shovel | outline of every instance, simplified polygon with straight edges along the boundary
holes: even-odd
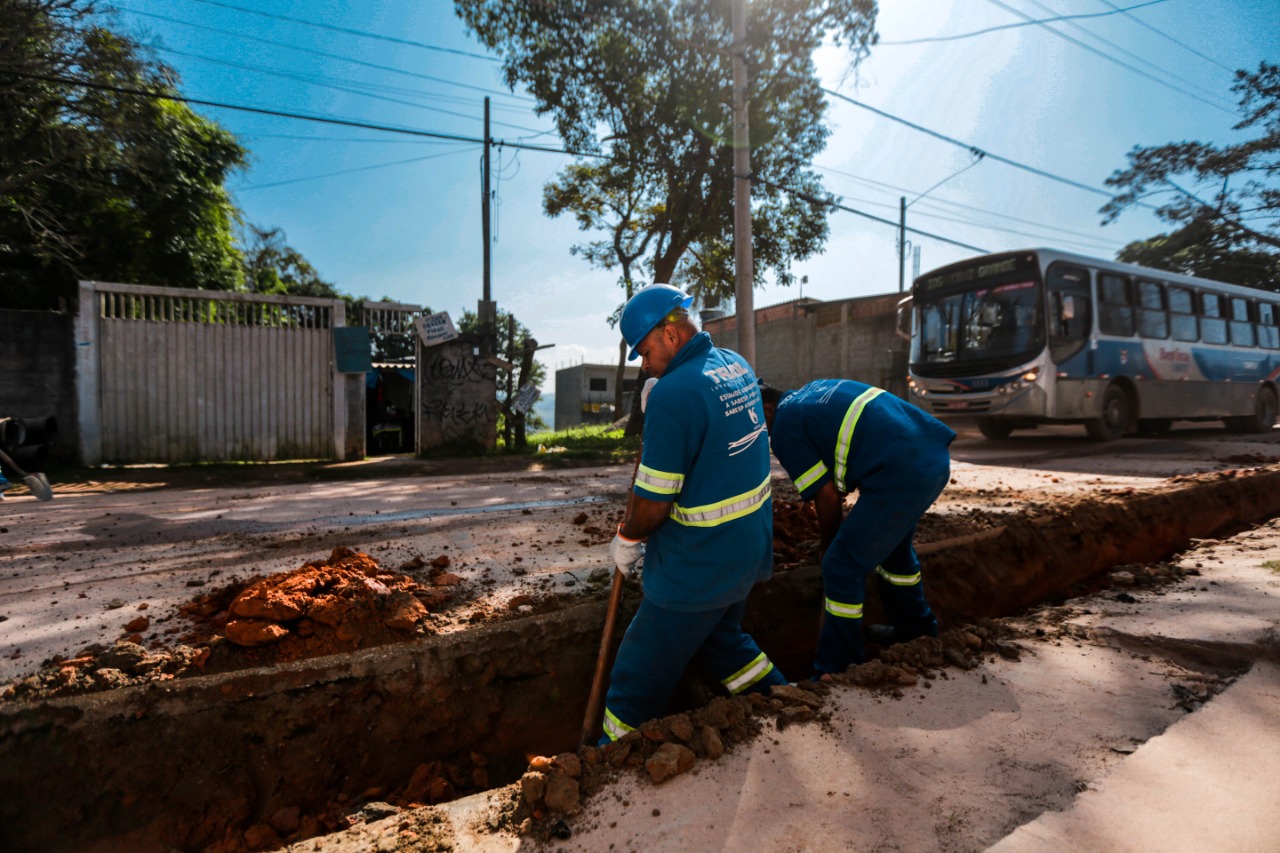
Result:
[[[49,482],[43,473],[26,474],[5,452],[0,451],[0,462],[12,469],[15,474],[20,477],[37,499],[41,501],[52,501],[53,495]]]
[[[615,568],[613,574],[612,583],[592,686],[589,696],[583,724],[581,742],[585,745],[593,745],[592,736],[600,724],[606,681],[607,668],[611,647],[611,641],[622,598],[624,579],[623,574]],[[643,448],[643,442],[641,448],[637,450],[624,520],[630,517],[635,498],[633,490]]]

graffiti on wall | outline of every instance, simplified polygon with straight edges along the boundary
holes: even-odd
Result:
[[[469,336],[463,337],[428,347],[419,345],[418,364],[420,435],[420,453],[444,445],[471,444],[490,449],[496,445],[496,366],[477,354],[476,341]]]

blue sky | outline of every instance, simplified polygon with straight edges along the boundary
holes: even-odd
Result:
[[[866,106],[830,98],[831,141],[815,164],[844,205],[896,223],[900,196],[908,200],[907,226],[992,252],[1045,244],[1107,258],[1128,242],[1170,229],[1140,209],[1103,228],[1104,181],[1134,147],[1191,139],[1220,144],[1239,139],[1232,71],[1280,60],[1280,3],[1268,0],[882,0],[878,26],[882,42],[856,70],[833,48],[818,56],[824,85]],[[469,36],[445,0],[112,0],[117,24],[157,50],[157,56],[178,70],[189,98],[479,139],[482,135],[483,98],[490,96],[493,137],[559,148],[549,121],[534,115],[532,98],[504,87],[498,62]],[[480,146],[209,107],[196,108],[239,136],[251,151],[251,166],[230,183],[237,203],[252,223],[283,229],[289,242],[344,292],[428,306],[458,317],[481,297]],[[494,152],[493,297],[551,347],[539,359],[549,368],[616,359],[617,337],[606,321],[622,295],[612,273],[591,268],[569,250],[585,237],[570,220],[550,220],[541,211],[542,188],[571,157],[504,148]],[[836,211],[825,253],[795,266],[803,287],[768,286],[754,297],[757,308],[799,296],[834,299],[898,290],[896,228],[859,215]],[[923,271],[976,253],[931,237],[911,234]],[[993,154],[975,163],[968,145]],[[1026,22],[1088,14],[1051,24]]]

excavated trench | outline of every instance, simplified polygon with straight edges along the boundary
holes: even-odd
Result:
[[[324,814],[366,801],[429,803],[513,781],[526,769],[529,756],[575,749],[600,639],[605,601],[597,597],[557,611],[404,643],[268,667],[160,682],[81,696],[0,704],[0,818],[7,850],[193,850],[218,845],[235,850],[246,828],[286,816],[282,837],[310,837],[325,829]],[[1215,537],[1280,514],[1280,467],[1199,478],[1162,489],[1080,501],[1040,517],[1010,516],[1007,525],[920,546],[928,595],[945,624],[1017,613],[1120,565],[1162,561],[1198,539]],[[778,575],[753,593],[745,623],[759,643],[791,678],[804,676],[816,637],[821,587],[817,568],[809,564]],[[705,695],[694,678],[676,702],[693,703]],[[619,633],[637,602],[639,590],[627,589]]]

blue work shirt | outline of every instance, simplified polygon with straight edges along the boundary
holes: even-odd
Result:
[[[772,450],[791,478],[803,500],[811,500],[826,483],[834,480],[838,492],[849,492],[880,477],[892,479],[908,476],[915,461],[923,455],[945,450],[956,435],[948,426],[920,409],[883,390],[854,380],[814,380],[800,389],[783,394],[777,405],[770,435]]]
[[[666,609],[687,612],[708,610],[744,600],[754,584],[769,579],[772,571],[772,514],[769,448],[765,419],[756,377],[747,362],[732,351],[713,347],[708,333],[700,332],[680,349],[648,396],[643,437],[643,452],[634,487],[635,494],[647,500],[672,503],[670,514],[648,538],[644,562],[643,583],[645,598]]]

